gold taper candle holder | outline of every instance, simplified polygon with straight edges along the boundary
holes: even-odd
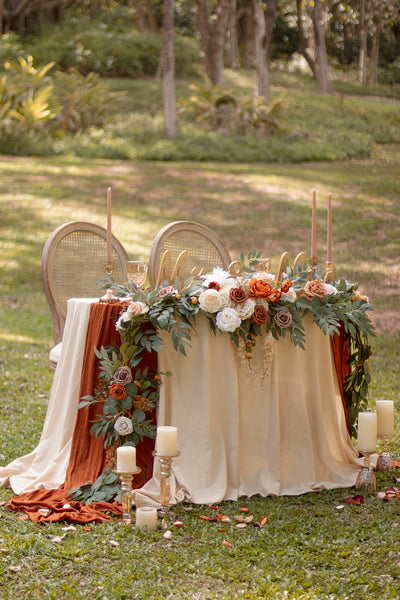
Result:
[[[378,458],[376,468],[380,471],[394,471],[395,467],[395,463],[394,459],[389,450],[389,440],[394,436],[378,436],[382,441],[383,449]]]
[[[316,277],[318,262],[318,258],[314,256],[311,256],[310,259],[310,267],[314,278]]]
[[[164,513],[168,512],[170,504],[170,477],[171,473],[172,459],[177,457],[180,455],[180,451],[173,455],[162,455],[157,453],[157,451],[153,451],[153,456],[159,459],[160,467],[160,494],[161,512]]]
[[[121,490],[121,501],[123,514],[122,517],[123,522],[127,524],[131,524],[133,523],[131,511],[132,511],[132,480],[135,475],[141,472],[140,468],[136,466],[136,470],[131,472],[122,472],[116,471],[120,478]]]
[[[333,282],[334,280],[334,263],[331,261],[326,261],[325,266],[325,281],[329,282]]]
[[[376,492],[376,480],[375,475],[371,466],[370,457],[373,452],[366,452],[360,451],[364,457],[364,464],[358,473],[355,485],[355,489],[362,492],[367,493],[371,493]]]
[[[105,272],[107,275],[111,275],[113,271],[113,262],[112,260],[110,261],[107,260],[105,263]]]

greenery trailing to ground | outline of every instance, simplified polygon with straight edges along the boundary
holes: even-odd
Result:
[[[390,446],[398,461],[400,415],[398,403],[399,335],[400,178],[399,145],[374,146],[371,157],[343,162],[296,164],[142,163],[71,157],[32,158],[4,157],[0,158],[0,265],[2,276],[0,292],[0,464],[6,464],[36,447],[41,433],[53,374],[48,370],[48,352],[52,345],[52,322],[41,286],[40,265],[43,244],[56,226],[70,220],[86,220],[106,225],[106,186],[113,186],[113,230],[133,259],[148,258],[152,238],[166,222],[182,219],[200,221],[219,233],[235,259],[242,249],[261,248],[276,266],[282,251],[289,250],[291,257],[309,249],[312,188],[317,189],[317,249],[321,265],[325,258],[327,193],[332,192],[335,277],[357,282],[376,310],[372,314],[379,334],[371,340],[369,407],[378,399],[395,400],[395,437]],[[223,502],[217,510],[203,506],[181,506],[166,520],[172,539],[163,538],[164,530],[138,532],[115,522],[64,529],[65,524],[34,524],[0,506],[0,598],[120,600],[129,598],[158,599],[266,598],[273,600],[330,600],[396,598],[400,593],[400,574],[398,557],[399,499],[370,497],[359,504],[344,502],[355,494],[353,489],[320,492],[297,497],[242,498],[237,502]],[[250,515],[257,526],[267,516],[264,526],[236,528],[234,516]],[[377,475],[379,491],[398,485],[391,476]],[[201,516],[215,518],[216,512],[229,516],[231,522],[205,521]],[[0,502],[5,502],[14,494],[8,489],[0,489]]]

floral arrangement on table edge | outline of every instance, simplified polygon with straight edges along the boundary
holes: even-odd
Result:
[[[200,311],[205,314],[214,333],[229,334],[243,363],[253,372],[252,352],[259,338],[264,346],[264,361],[260,383],[269,374],[273,356],[273,346],[276,340],[289,336],[292,343],[304,349],[305,341],[304,317],[311,313],[314,323],[332,337],[343,326],[345,338],[349,344],[349,374],[344,383],[344,397],[350,434],[355,437],[357,413],[366,408],[370,374],[366,363],[371,353],[367,337],[376,333],[367,312],[373,310],[367,297],[360,294],[357,284],[351,284],[343,280],[332,283],[324,281],[321,270],[313,271],[306,264],[289,267],[278,282],[274,274],[256,270],[262,252],[253,250],[246,257],[241,253],[240,267],[234,275],[218,266],[206,275],[189,278],[181,287],[178,280],[173,287],[166,282],[155,289],[118,286],[109,275],[99,282],[104,289],[111,288],[126,304],[116,323],[122,342],[120,347],[95,349],[100,365],[99,385],[93,395],[82,398],[78,408],[101,402],[102,412],[92,426],[91,435],[102,436],[111,456],[118,445],[135,445],[146,436],[154,439],[156,427],[146,417],[146,412],[151,411],[157,406],[162,374],[168,377],[171,373],[159,374],[139,367],[145,352],[162,352],[162,341],[158,331],[169,331],[175,349],[185,355],[185,346],[190,347],[191,333],[196,324],[196,316]],[[117,497],[120,490],[116,474],[111,470],[111,463],[94,484],[90,483],[71,491],[75,498],[86,502],[105,501]]]

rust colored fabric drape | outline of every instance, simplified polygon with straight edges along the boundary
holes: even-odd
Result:
[[[6,508],[16,511],[25,511],[33,522],[66,521],[77,523],[99,522],[112,519],[107,513],[122,514],[121,506],[116,503],[99,503],[86,505],[72,500],[67,492],[89,481],[94,482],[102,472],[105,466],[105,454],[102,437],[96,438],[90,435],[92,423],[99,411],[99,405],[83,408],[78,411],[71,447],[71,453],[64,484],[56,490],[41,490],[25,493],[11,499]],[[115,327],[115,321],[122,307],[121,303],[92,303],[86,341],[80,389],[80,397],[92,394],[97,384],[99,371],[98,360],[94,353],[94,348],[121,342]],[[152,476],[154,440],[145,438],[137,447],[137,464],[143,470],[134,478],[133,486],[139,488]],[[141,364],[141,368],[147,366],[151,369],[157,369],[157,357],[154,353],[146,355]],[[156,419],[154,410],[151,416],[154,423]]]
[[[349,352],[349,345],[348,340],[345,339],[343,326],[341,326],[339,334],[334,334],[331,340],[331,344],[335,367],[342,401],[347,423],[347,411],[344,396],[344,382],[346,378],[350,373],[350,368],[348,364]]]

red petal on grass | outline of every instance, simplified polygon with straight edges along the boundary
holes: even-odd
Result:
[[[232,548],[232,544],[229,541],[225,540],[221,543],[226,547]]]
[[[212,522],[216,522],[217,520],[217,518],[215,517],[211,517],[204,515],[200,515],[200,518],[206,521]]]
[[[241,507],[240,510],[242,512],[247,512],[245,513],[249,512],[249,509],[246,507]]]
[[[267,523],[268,518],[267,517],[263,517],[260,522],[260,525],[263,526]]]
[[[217,506],[212,505],[208,507],[213,510],[217,510],[220,508]]]

